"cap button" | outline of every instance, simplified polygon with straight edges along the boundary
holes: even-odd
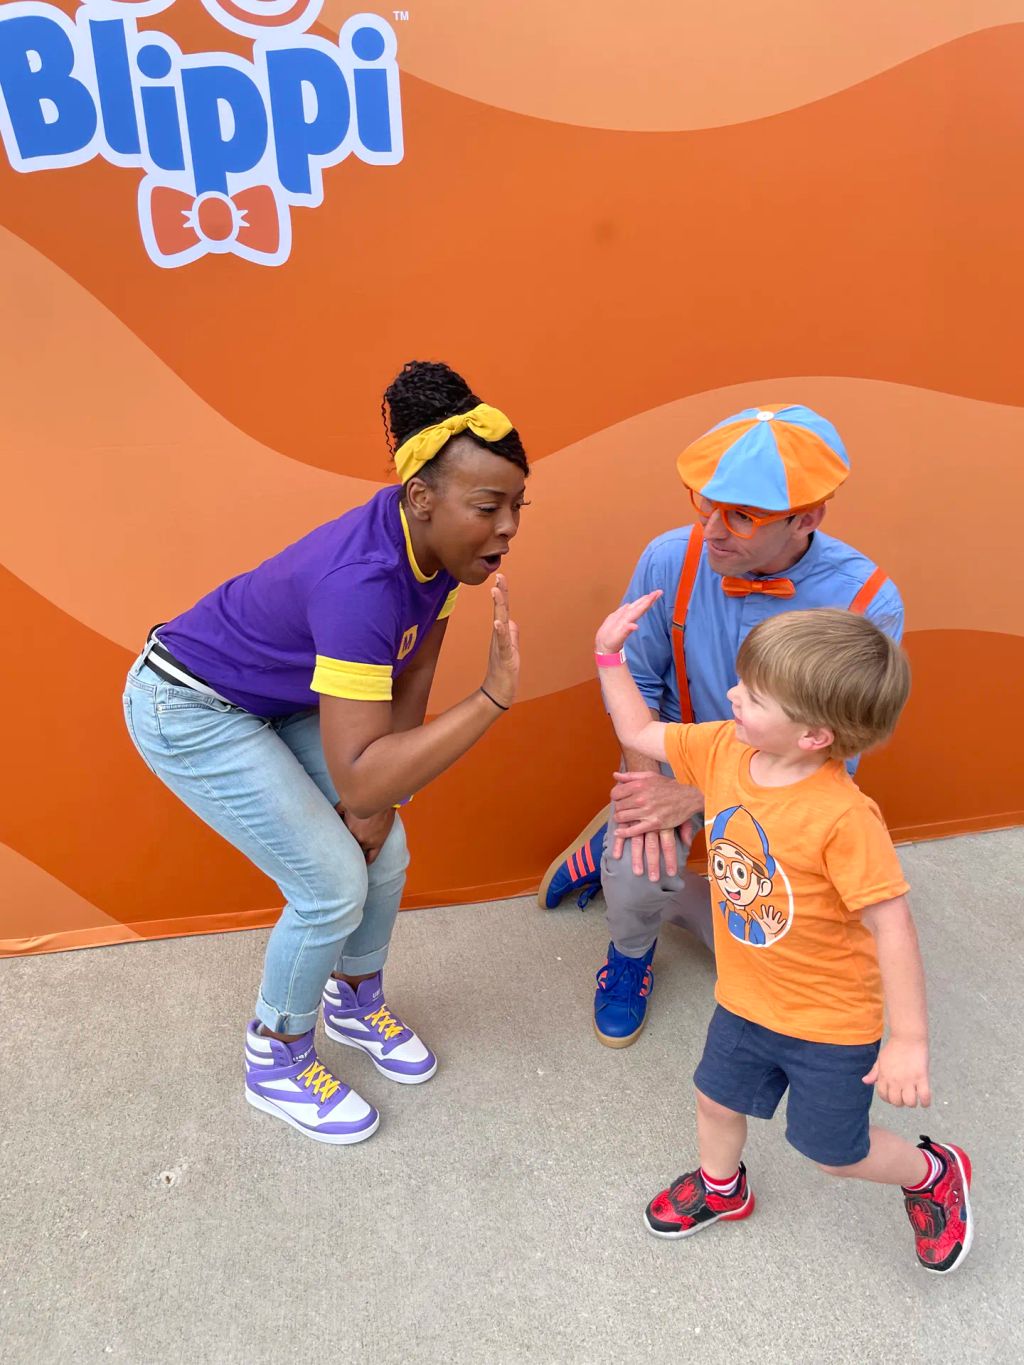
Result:
[[[766,410],[759,410],[756,415],[756,419],[759,421],[769,421],[774,419],[776,413]]]

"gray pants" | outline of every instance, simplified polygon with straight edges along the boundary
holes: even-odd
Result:
[[[669,876],[663,872],[658,882],[650,882],[645,870],[640,877],[633,873],[628,841],[621,860],[611,859],[609,836],[602,861],[602,885],[606,901],[609,935],[617,950],[630,957],[642,957],[657,939],[663,923],[668,921],[683,927],[713,951],[713,934],[709,888],[706,879],[684,871],[680,875]],[[689,846],[676,833],[676,848],[679,868],[683,869]]]

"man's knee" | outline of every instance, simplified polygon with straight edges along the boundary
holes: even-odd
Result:
[[[662,883],[662,879],[652,882],[648,876],[646,866],[640,874],[634,873],[628,844],[620,859],[613,859],[610,854],[610,841],[606,846],[601,866],[602,878],[602,887],[609,910],[614,908],[631,909],[649,912],[665,904],[671,893]]]
[[[705,878],[687,872],[681,879],[680,889],[674,895],[666,917],[669,922],[687,931],[713,950],[714,933],[708,884]]]

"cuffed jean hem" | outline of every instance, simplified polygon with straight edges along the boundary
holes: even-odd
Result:
[[[358,956],[342,955],[333,973],[349,976],[362,975],[368,975],[381,971],[388,957],[388,944],[378,950]]]
[[[256,1016],[262,1025],[272,1032],[291,1035],[299,1035],[312,1031],[315,1027],[319,1012],[319,1005],[311,1012],[300,1013],[294,1012],[282,1012],[267,1003],[261,994],[258,998],[256,1008]]]

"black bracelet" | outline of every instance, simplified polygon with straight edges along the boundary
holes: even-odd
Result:
[[[487,699],[504,712],[508,711],[509,707],[504,705],[499,702],[482,686],[479,689]]]

